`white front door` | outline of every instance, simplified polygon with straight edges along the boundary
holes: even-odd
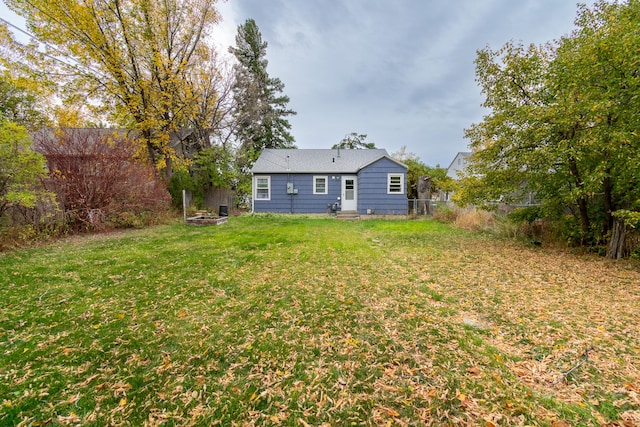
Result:
[[[341,206],[342,211],[357,211],[357,176],[342,176]]]

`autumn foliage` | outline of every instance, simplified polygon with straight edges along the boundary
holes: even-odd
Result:
[[[56,194],[66,225],[75,231],[94,230],[141,225],[152,214],[165,211],[169,204],[169,195],[152,166],[136,157],[137,146],[133,137],[127,132],[102,129],[61,129],[56,131],[46,130],[34,134],[34,142],[38,151],[46,156],[49,174],[44,183],[46,188]]]
[[[640,3],[636,1],[622,2],[597,1],[590,9],[585,5],[578,6],[575,31],[559,40],[539,46],[508,43],[498,50],[488,48],[478,51],[476,62],[476,78],[486,99],[482,105],[491,112],[464,132],[473,153],[460,188],[454,197],[459,205],[494,206],[496,202],[528,205],[534,197],[541,207],[540,214],[561,230],[567,243],[595,248],[607,246],[606,255],[613,259],[631,255],[634,243],[632,233],[638,227],[632,218],[640,210],[638,137],[640,98],[640,80],[638,75],[640,22]]]
[[[640,425],[640,263],[630,260],[614,261],[495,238],[486,233],[466,232],[432,220],[342,222],[328,217],[242,215],[214,228],[175,224],[81,239],[0,255],[0,397],[0,425],[113,426],[452,426],[629,427]]]

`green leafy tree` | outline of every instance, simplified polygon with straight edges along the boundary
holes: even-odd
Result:
[[[25,127],[0,117],[0,217],[4,216],[8,209],[15,206],[34,208],[39,197],[45,193],[39,189],[40,178],[46,175],[46,162],[44,156],[31,150],[32,142]]]
[[[429,176],[432,180],[432,191],[440,191],[445,193],[449,193],[453,192],[456,188],[456,181],[447,175],[447,169],[442,167],[438,166],[432,167],[427,167],[427,170],[424,176]]]
[[[287,106],[290,100],[288,96],[283,94],[284,84],[279,78],[270,77],[267,71],[268,62],[266,56],[267,42],[263,41],[258,27],[253,19],[249,19],[242,25],[238,26],[235,46],[228,49],[235,57],[238,63],[234,66],[235,76],[233,88],[236,105],[234,110],[235,124],[235,135],[240,144],[238,165],[246,172],[252,165],[264,148],[295,148],[294,139],[290,132],[291,126],[286,116],[297,114]]]
[[[583,179],[587,191],[585,195],[588,199],[593,216],[597,222],[594,227],[600,235],[609,238],[616,220],[623,224],[625,218],[633,215],[616,215],[616,212],[640,211],[640,171],[637,166],[640,159],[640,137],[637,132],[640,127],[640,119],[637,113],[640,109],[640,73],[638,69],[640,53],[637,48],[640,42],[640,2],[632,0],[622,4],[603,2],[596,3],[591,9],[581,5],[577,22],[579,29],[568,44],[562,46],[558,56],[564,60],[565,66],[575,66],[575,81],[582,81],[582,85],[577,87],[584,101],[581,109],[589,119],[582,140],[582,156],[592,162]],[[624,238],[616,240],[621,247],[610,248],[611,256],[616,257],[623,253]],[[563,66],[556,74],[563,75]]]
[[[194,172],[198,182],[204,187],[219,188],[230,188],[234,185],[235,176],[233,168],[233,159],[231,154],[222,147],[214,147],[201,151],[194,160]]]
[[[443,191],[446,192],[453,191],[454,181],[447,176],[447,170],[439,166],[432,167],[425,164],[415,153],[407,152],[406,146],[402,146],[399,151],[391,154],[393,158],[403,163],[408,167],[407,174],[407,198],[418,198],[418,184],[420,177],[429,177],[431,180],[431,192]]]
[[[171,203],[174,208],[183,208],[183,190],[190,192],[193,198],[193,202],[198,206],[202,206],[203,202],[203,191],[198,187],[196,182],[189,170],[183,169],[178,169],[173,173],[168,185],[168,189],[171,196]]]
[[[7,79],[0,78],[0,116],[25,127],[30,128],[34,128],[41,127],[45,122],[44,114],[38,110],[37,105],[36,96],[23,87],[19,87],[13,82]]]
[[[332,146],[333,149],[376,149],[375,142],[366,142],[367,134],[360,134],[353,132],[344,137],[339,143]]]
[[[0,103],[6,117],[30,130],[48,123],[48,111],[60,100],[53,97],[57,87],[57,81],[61,76],[43,71],[52,71],[52,67],[45,66],[43,60],[44,56],[39,44],[34,40],[30,40],[26,43],[18,40],[5,22],[0,21]]]
[[[183,169],[175,171],[170,181],[169,188],[172,198],[172,204],[176,207],[182,207],[182,189],[190,192],[196,206],[205,207],[206,195],[215,194],[220,190],[237,190],[238,184],[238,172],[234,165],[235,158],[233,152],[223,145],[213,145],[198,152],[191,163],[188,171]],[[226,191],[221,192],[226,195]]]
[[[460,200],[477,203],[494,200],[513,201],[530,192],[535,193],[548,216],[558,217],[568,210],[573,213],[579,229],[573,237],[576,242],[585,244],[600,243],[608,238],[618,210],[638,209],[640,172],[636,166],[639,158],[637,129],[640,121],[636,113],[640,107],[640,77],[637,66],[640,61],[640,52],[636,47],[640,42],[640,2],[610,3],[602,1],[589,8],[581,5],[576,21],[577,29],[569,36],[548,45],[524,47],[510,43],[498,51],[480,50],[476,59],[477,79],[486,97],[484,105],[491,111],[482,122],[467,129],[466,136],[470,139],[473,153]]]
[[[466,137],[470,139],[472,151],[471,161],[461,182],[461,189],[456,196],[457,202],[463,204],[471,203],[480,204],[501,200],[508,203],[518,201],[524,185],[542,192],[548,188],[549,162],[553,157],[553,140],[559,138],[548,130],[546,108],[548,104],[544,78],[549,63],[548,50],[544,47],[516,45],[510,42],[496,52],[487,48],[479,51],[476,60],[476,79],[480,84],[485,97],[483,105],[491,111],[482,122],[474,125],[466,130]],[[558,200],[555,196],[547,200]],[[557,174],[554,179],[560,178]]]

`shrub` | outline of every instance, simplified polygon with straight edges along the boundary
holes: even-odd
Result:
[[[183,205],[182,194],[183,190],[189,191],[194,199],[194,204],[200,206],[202,205],[203,197],[202,190],[197,191],[195,181],[188,171],[184,170],[175,170],[169,182],[169,190],[171,197],[171,203],[174,208],[182,209]]]
[[[46,157],[50,173],[44,181],[45,187],[56,194],[66,223],[72,231],[102,230],[114,226],[138,226],[139,222],[131,217],[142,217],[154,212],[162,212],[168,209],[170,202],[169,194],[152,165],[138,158],[136,141],[123,132],[116,132],[103,129],[65,129],[54,132],[45,130],[36,134],[34,138],[37,149]]]
[[[433,215],[433,218],[439,221],[447,223],[452,223],[456,220],[458,212],[458,208],[453,207],[448,205],[437,205],[437,206]]]
[[[469,230],[485,231],[490,229],[495,223],[494,218],[494,214],[488,211],[474,208],[466,208],[459,211],[455,220],[454,224],[458,227]]]
[[[520,221],[515,221],[507,215],[503,216],[496,216],[495,220],[495,224],[493,230],[494,234],[500,237],[504,238],[513,239],[517,239],[524,238],[526,234],[524,223]]]
[[[42,197],[50,197],[39,185],[41,176],[46,174],[44,157],[39,153],[33,151],[31,147],[32,143],[25,128],[4,118],[0,114],[0,218],[15,208],[34,208]]]
[[[531,224],[535,221],[544,217],[542,210],[539,206],[529,206],[527,207],[517,208],[506,215],[512,221],[516,223],[527,222],[525,223]]]

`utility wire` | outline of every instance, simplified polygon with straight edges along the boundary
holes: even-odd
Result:
[[[53,50],[68,60],[74,62],[76,65],[65,61],[46,52],[38,52],[42,55],[67,66],[78,69],[81,67],[102,77],[104,76],[104,74],[86,65],[80,63],[80,62],[49,43],[42,41],[35,35],[23,29],[9,21],[1,17],[0,20],[1,21],[33,40],[44,45],[49,49]]]

